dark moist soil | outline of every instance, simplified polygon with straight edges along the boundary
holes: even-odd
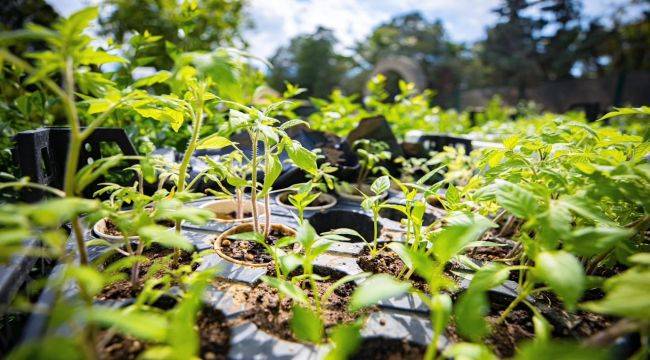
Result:
[[[240,218],[237,217],[237,215],[236,211],[232,211],[228,213],[215,213],[215,218],[221,220],[235,220],[248,218],[252,217],[252,212],[243,211],[243,216]]]
[[[490,334],[484,338],[484,343],[500,358],[508,358],[514,356],[518,344],[522,341],[534,337],[534,328],[532,320],[533,313],[523,305],[517,306],[502,323],[497,324],[498,319],[507,306],[508,302],[490,298],[491,306],[490,312],[485,318],[491,330]],[[612,325],[612,319],[601,315],[580,311],[570,314],[563,309],[561,303],[551,294],[543,294],[535,299],[538,307],[548,322],[553,326],[552,337],[570,339],[584,339]],[[452,322],[446,327],[445,334],[453,343],[464,341],[457,332],[455,324]]]
[[[398,277],[405,266],[403,262],[396,253],[388,249],[384,250],[378,255],[373,258],[370,256],[368,248],[364,248],[360,254],[357,263],[363,271],[375,273],[385,273],[393,276]],[[410,278],[410,280],[417,289],[424,291],[428,291],[428,286],[425,280],[414,273]]]
[[[415,343],[397,339],[371,338],[363,341],[360,346],[358,352],[353,355],[350,359],[357,360],[419,360],[423,358],[426,351],[426,347]]]
[[[315,207],[324,206],[329,204],[332,202],[324,200],[324,197],[320,196],[319,196],[306,207]],[[280,201],[285,205],[293,207],[293,206],[288,199],[288,195],[285,195],[280,197]]]
[[[267,263],[272,261],[272,257],[267,253],[263,245],[252,241],[242,240],[234,240],[224,239],[221,243],[221,252],[226,255],[234,259],[259,264]],[[266,240],[267,244],[273,245],[282,238],[288,235],[272,228],[270,233]]]
[[[112,220],[106,218],[105,223],[105,232],[107,235],[116,236],[122,236],[122,234],[119,230],[117,226]],[[174,222],[170,220],[161,220],[156,222],[159,226],[160,225],[167,227],[171,227],[170,228],[175,226]]]
[[[282,339],[290,341],[298,341],[292,334],[290,323],[292,316],[293,300],[284,295],[281,303],[276,289],[261,282],[247,293],[247,302],[251,309],[245,317],[254,323],[260,328],[273,334]],[[339,324],[352,322],[359,316],[347,311],[347,305],[355,287],[354,283],[346,283],[336,289],[325,304],[321,304],[323,309],[323,320],[326,328]],[[337,280],[316,281],[318,292],[322,295],[329,286]],[[314,297],[307,281],[300,284],[310,299]]]
[[[226,360],[229,349],[230,331],[225,317],[220,311],[207,307],[205,307],[198,316],[197,323],[200,339],[200,355],[202,359],[211,360]],[[148,344],[129,336],[123,336],[118,334],[113,336],[106,346],[99,351],[99,359],[104,360],[135,360],[146,349]],[[100,333],[100,338],[108,332],[104,331]]]
[[[134,291],[132,289],[130,279],[131,268],[125,270],[126,278],[113,283],[104,288],[101,293],[96,296],[96,300],[112,300],[132,298],[136,297],[146,280],[146,275],[150,267],[158,260],[167,256],[171,256],[174,250],[160,247],[152,247],[145,250],[142,255],[149,259],[149,262],[140,264],[140,276],[138,288]],[[179,260],[179,265],[186,265],[191,263],[192,257],[190,253],[182,251]],[[121,258],[124,255],[118,254],[111,257],[105,262],[105,267]],[[157,277],[164,275],[162,271],[152,276]]]
[[[486,262],[489,261],[493,261],[505,259],[511,250],[510,246],[481,246],[477,247],[473,247],[469,249],[465,252],[465,255],[473,259]]]

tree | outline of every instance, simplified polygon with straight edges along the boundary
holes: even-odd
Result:
[[[182,51],[211,50],[219,46],[246,45],[241,36],[241,27],[246,24],[243,12],[246,0],[184,0],[180,1],[176,0],[107,0],[106,4],[109,9],[114,9],[106,16],[99,19],[102,35],[111,35],[119,42],[123,42],[128,35],[137,32],[143,34],[147,32],[153,35],[161,36]],[[165,43],[161,42],[158,46],[152,49],[150,56],[157,57],[155,64],[159,68],[167,68],[171,67],[171,61],[166,54]]]
[[[351,68],[353,63],[351,59],[336,52],[335,47],[337,40],[331,30],[321,27],[311,34],[300,35],[291,39],[289,46],[279,48],[269,61],[273,65],[268,78],[269,84],[276,89],[284,89],[286,81],[297,84],[307,89],[303,96],[325,97],[341,82],[345,75]]]
[[[467,60],[462,56],[466,49],[464,45],[455,43],[450,40],[440,20],[428,21],[419,11],[397,16],[375,28],[368,38],[357,44],[356,51],[364,59],[367,66],[372,66],[385,57],[395,55],[401,55],[406,56],[419,62],[428,78],[429,85],[438,91],[438,102],[451,105],[453,95],[460,80],[462,70]]]

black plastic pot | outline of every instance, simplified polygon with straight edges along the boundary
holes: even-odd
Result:
[[[357,231],[367,241],[372,241],[374,232],[374,223],[372,217],[366,214],[356,211],[334,209],[323,212],[317,213],[309,218],[309,222],[319,234],[341,228],[348,228]],[[362,242],[362,240],[356,237],[351,237],[349,242]],[[378,223],[378,233],[381,233],[382,225]]]

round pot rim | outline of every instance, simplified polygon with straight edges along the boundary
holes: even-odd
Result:
[[[242,232],[242,230],[250,228],[251,231],[254,224],[251,222],[247,222],[232,227],[220,234],[214,241],[214,248],[216,253],[221,257],[233,263],[250,267],[265,267],[272,262],[271,261],[262,263],[258,263],[235,259],[227,255],[221,251],[221,242],[229,236],[235,234]],[[284,224],[278,223],[271,223],[271,228],[280,229],[284,232],[294,235],[298,232],[295,230]],[[295,245],[293,250],[298,250]]]
[[[325,205],[317,206],[309,206],[305,207],[304,211],[319,211],[328,209],[334,207],[338,201],[335,196],[327,193],[322,193],[318,196],[326,198],[329,203]],[[289,209],[297,209],[293,205],[282,202],[281,198],[283,195],[291,193],[291,191],[285,191],[281,192],[275,196],[275,202],[280,206]]]
[[[234,203],[237,201],[234,199],[214,199],[216,200],[211,200],[200,205],[199,208],[206,209],[210,207],[211,205],[227,203]],[[215,217],[210,220],[215,222],[224,223],[242,223],[249,222],[253,220],[252,216],[246,218],[226,220]],[[263,204],[259,202],[257,203],[258,211],[258,218],[262,216],[263,210]],[[244,201],[250,204],[250,200],[249,202],[248,199]]]
[[[94,224],[92,230],[94,234],[102,238],[111,242],[120,242],[124,240],[124,236],[119,236],[107,234],[102,230],[106,228],[106,222],[109,218],[102,218]],[[133,235],[126,238],[131,241],[135,241],[139,240],[139,235]]]

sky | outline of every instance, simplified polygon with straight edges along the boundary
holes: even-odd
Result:
[[[332,29],[340,42],[340,50],[344,52],[369,34],[375,26],[387,21],[393,16],[417,10],[430,20],[441,19],[451,39],[455,41],[470,42],[479,40],[484,36],[486,27],[496,22],[497,18],[491,11],[501,0],[249,0],[248,13],[255,27],[245,31],[244,36],[250,45],[249,52],[260,57],[271,57],[278,47],[288,44],[291,38],[299,34],[313,32],[320,26]],[[612,9],[619,8],[629,0],[583,0],[583,12],[587,18],[611,13]],[[45,0],[58,12],[65,16],[85,6],[98,3],[100,0]],[[627,9],[627,16],[635,16],[641,13],[639,8]]]

